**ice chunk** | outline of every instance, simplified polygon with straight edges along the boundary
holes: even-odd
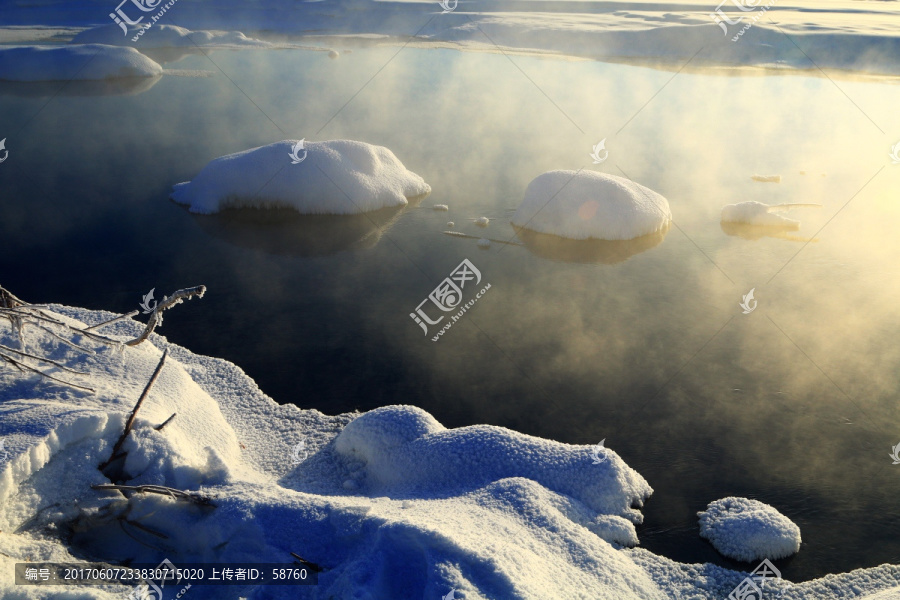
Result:
[[[772,560],[792,555],[799,550],[801,542],[800,528],[788,518],[769,505],[759,501],[740,497],[728,497],[710,503],[705,511],[697,513],[700,518],[700,535],[709,540],[720,553],[728,557],[749,562],[767,558]]]
[[[781,183],[781,175],[775,175],[765,176],[754,174],[751,179],[758,182],[777,183]]]
[[[207,164],[193,180],[175,185],[170,196],[177,203],[188,205],[193,213],[211,214],[230,207],[290,207],[302,214],[358,214],[390,207],[405,206],[410,198],[427,195],[432,190],[420,176],[407,170],[389,149],[358,141],[340,140],[306,143],[302,140],[286,140],[220,157]]]
[[[818,207],[822,205],[812,204],[790,204],[768,205],[754,201],[748,201],[735,204],[729,204],[722,208],[721,221],[728,223],[745,223],[751,225],[770,227],[775,227],[794,230],[799,229],[800,222],[780,215],[776,213],[802,207]]]
[[[31,82],[42,81],[99,80],[117,78],[146,77],[155,77],[161,75],[163,70],[160,65],[133,48],[92,44],[87,45],[53,46],[20,46],[0,47],[0,80]]]
[[[667,200],[657,192],[624,178],[592,171],[572,171],[558,170],[545,173],[532,180],[527,189],[524,200],[512,218],[512,224],[525,229],[572,239],[585,239],[626,240],[653,233],[666,228],[671,220],[671,214]]]

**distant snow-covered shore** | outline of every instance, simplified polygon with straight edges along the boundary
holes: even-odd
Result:
[[[810,0],[794,0],[738,10],[731,0],[717,4],[700,0],[675,3],[637,1],[629,3],[500,0],[486,4],[461,1],[453,11],[444,13],[437,2],[349,0],[302,2],[283,0],[253,3],[226,0],[175,4],[165,16],[172,24],[199,31],[239,29],[250,37],[282,41],[294,37],[369,36],[369,42],[454,46],[471,50],[537,52],[603,60],[650,61],[682,67],[724,66],[814,70],[823,68],[883,75],[900,75],[900,7],[891,2],[837,0],[824,5]],[[37,26],[34,39],[46,38],[48,27],[86,28],[111,24],[108,15],[112,8],[106,0],[79,0],[46,7],[46,3],[6,8],[0,26],[0,43],[23,39],[22,26]],[[159,32],[151,29],[140,40],[142,45]]]

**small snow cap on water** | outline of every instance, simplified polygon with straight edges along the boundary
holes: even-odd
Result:
[[[754,201],[748,201],[735,204],[730,204],[723,207],[721,215],[721,222],[727,222],[744,223],[752,225],[793,229],[799,229],[800,222],[780,215],[776,213],[804,207],[818,207],[822,205],[812,204],[791,204],[769,205]]]
[[[558,170],[541,174],[529,184],[523,201],[511,220],[513,225],[534,231],[574,239],[587,239],[626,240],[656,232],[668,226],[671,216],[668,202],[662,195],[627,179],[593,171],[577,171]]]
[[[328,53],[329,58],[335,59],[339,57],[339,53],[335,50],[331,49]]]
[[[449,228],[453,228],[455,225],[456,224],[452,221],[448,221],[446,225]]]
[[[436,211],[449,211],[449,209],[448,205],[444,204],[435,204],[432,208]]]
[[[486,249],[490,248],[491,244],[491,240],[484,238],[482,238],[478,240],[477,245],[479,248]]]
[[[490,221],[488,217],[481,217],[473,219],[473,222],[480,227],[486,227],[489,225]]]
[[[764,176],[754,174],[751,179],[758,182],[779,183],[781,182],[781,175],[776,175]]]
[[[737,560],[751,562],[765,558],[773,560],[789,556],[799,551],[801,540],[800,530],[798,526],[771,506],[756,500],[737,497],[729,497],[711,502],[706,511],[697,513],[700,518],[700,535],[711,542],[714,547],[723,555]]]
[[[298,147],[298,140],[286,140],[220,157],[207,164],[193,180],[175,185],[170,196],[177,203],[188,205],[193,213],[212,214],[229,207],[292,208],[302,214],[357,214],[386,208],[407,205],[408,199],[426,195],[432,190],[420,176],[406,169],[397,157],[387,148],[357,141],[341,140],[318,142],[306,142]]]
[[[0,80],[19,81],[45,81],[100,80],[118,78],[153,77],[161,75],[163,70],[159,64],[132,48],[92,44],[88,45],[56,46],[16,46],[0,47]]]

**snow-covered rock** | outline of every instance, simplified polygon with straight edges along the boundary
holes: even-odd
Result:
[[[76,34],[72,40],[71,44],[102,44],[118,46],[128,46],[142,48],[192,48],[198,46],[205,46],[229,48],[249,48],[272,47],[270,43],[246,37],[243,33],[236,31],[192,31],[182,27],[157,23],[133,42],[133,38],[145,29],[140,25],[128,25],[128,34],[113,22],[104,25],[87,29]]]
[[[527,189],[524,200],[512,218],[512,225],[526,229],[572,239],[585,239],[626,240],[653,233],[666,228],[672,217],[667,200],[661,195],[641,185],[624,178],[592,171],[574,171],[558,170],[545,173],[532,180]]]
[[[175,185],[170,196],[175,202],[189,206],[191,212],[209,214],[231,207],[290,207],[302,214],[357,214],[385,208],[407,205],[409,199],[430,193],[431,189],[420,176],[407,170],[397,157],[387,148],[356,141],[341,140],[305,143],[298,148],[298,140],[286,140],[220,157],[207,164],[193,180]]]
[[[768,205],[755,201],[748,201],[735,204],[730,204],[723,207],[720,221],[728,223],[744,223],[750,225],[796,230],[801,225],[799,221],[785,217],[777,213],[803,207],[817,207],[821,205],[811,204],[790,204]]]
[[[53,46],[0,46],[0,80],[19,81],[49,81],[98,80],[116,78],[145,77],[155,77],[161,75],[163,70],[159,64],[132,48],[95,44],[83,45]]]
[[[766,558],[773,560],[789,556],[800,550],[801,536],[799,527],[773,507],[760,501],[737,497],[728,497],[710,503],[706,510],[698,513],[700,520],[700,535],[711,542],[720,553],[728,557],[743,561],[754,561]]]

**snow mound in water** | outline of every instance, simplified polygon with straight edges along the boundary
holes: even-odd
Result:
[[[737,497],[728,497],[710,503],[706,511],[697,513],[700,518],[700,535],[711,542],[720,553],[728,557],[749,562],[767,558],[772,560],[792,555],[800,549],[801,536],[799,527],[771,506],[756,500]]]
[[[408,204],[408,199],[430,193],[431,189],[420,176],[408,170],[388,148],[357,141],[341,140],[305,143],[298,148],[298,140],[286,140],[220,157],[207,164],[193,180],[175,185],[170,196],[177,203],[188,205],[193,213],[211,214],[230,207],[291,207],[302,214],[356,214]]]
[[[573,446],[529,436],[498,427],[482,425],[447,430],[428,413],[413,406],[389,406],[370,411],[349,424],[336,439],[335,448],[339,454],[363,462],[365,471],[365,484],[370,492],[395,497],[439,497],[477,489],[490,483],[509,478],[526,478],[537,482],[553,492],[567,496],[605,519],[596,533],[611,542],[629,545],[638,543],[633,524],[642,522],[642,515],[636,508],[653,492],[646,481],[610,450],[601,464],[594,464],[590,446]]]
[[[587,239],[626,240],[656,232],[666,227],[672,218],[667,200],[660,194],[627,179],[592,171],[578,171],[557,170],[545,173],[534,179],[527,188],[524,200],[512,218],[513,225],[534,231],[574,239]]]
[[[95,44],[85,45],[55,46],[22,46],[0,47],[0,80],[31,82],[42,81],[97,80],[116,78],[141,77],[153,77],[161,75],[163,70],[159,64],[132,48]]]
[[[135,42],[131,40],[145,28],[139,25],[130,25],[126,34],[117,24],[111,23],[82,31],[72,38],[71,44],[104,44],[116,46],[134,46],[142,48],[192,48],[197,46],[234,47],[272,47],[270,43],[248,38],[243,33],[236,31],[194,31],[181,27],[171,25],[157,24],[145,34],[141,35]]]
[[[821,207],[816,204],[790,204],[768,205],[754,201],[748,201],[735,204],[729,204],[722,208],[721,221],[728,223],[744,223],[752,225],[790,229],[795,230],[799,228],[801,222],[776,214],[797,208],[808,207]]]

